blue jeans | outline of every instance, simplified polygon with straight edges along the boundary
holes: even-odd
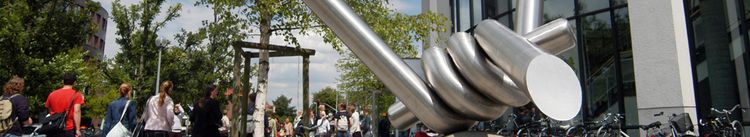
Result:
[[[348,136],[347,131],[337,131],[336,133],[336,137],[347,137]]]

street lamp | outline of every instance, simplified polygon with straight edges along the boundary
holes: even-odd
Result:
[[[162,51],[168,43],[168,41],[164,39],[161,39],[156,41],[156,44],[158,48],[158,57],[157,70],[157,74],[155,90],[155,95],[158,94],[159,94],[160,73],[161,67],[161,55]]]

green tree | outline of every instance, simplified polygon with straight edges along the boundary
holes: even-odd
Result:
[[[50,92],[61,87],[62,75],[66,72],[76,72],[79,77],[77,90],[82,91],[87,97],[104,96],[103,98],[87,98],[87,103],[83,106],[84,118],[95,118],[103,116],[107,104],[98,99],[112,99],[110,95],[113,88],[111,82],[107,81],[102,70],[105,64],[87,55],[82,48],[91,34],[97,31],[98,27],[93,23],[90,15],[101,8],[99,3],[88,0],[81,2],[58,0],[50,0],[46,1],[0,1],[0,80],[4,81],[13,75],[19,75],[24,78],[27,86],[24,93],[29,99],[32,114],[40,114],[45,110],[43,103]]]
[[[282,95],[278,97],[272,102],[272,103],[275,109],[274,115],[280,120],[284,120],[284,118],[289,118],[293,119],[296,115],[296,108],[293,106],[288,105],[290,104],[292,99],[287,97],[283,95]]]
[[[342,94],[335,89],[331,87],[326,87],[313,94],[313,100],[317,103],[319,102],[320,103],[331,106],[336,106],[337,101],[337,97],[339,100],[343,100],[343,98]],[[316,109],[317,109],[317,106],[310,106],[311,108]],[[318,105],[320,105],[319,104],[315,104]]]
[[[115,42],[120,45],[122,51],[116,55],[112,64],[111,68],[120,70],[113,71],[124,72],[125,77],[131,77],[127,79],[133,81],[123,81],[123,79],[116,79],[119,77],[109,77],[114,81],[120,81],[132,83],[134,88],[134,96],[137,102],[145,102],[145,98],[151,95],[155,89],[156,75],[156,70],[146,68],[156,68],[157,62],[157,54],[160,49],[156,45],[157,36],[156,32],[163,28],[167,22],[171,21],[180,16],[178,12],[181,8],[181,4],[172,5],[164,14],[163,20],[157,21],[155,19],[156,15],[160,14],[161,10],[160,6],[164,3],[164,0],[144,0],[139,3],[127,6],[120,4],[120,0],[115,0],[112,6],[112,16],[117,28],[116,35],[117,37]],[[138,104],[143,105],[144,103]]]

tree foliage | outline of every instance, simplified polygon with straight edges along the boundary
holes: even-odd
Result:
[[[283,95],[277,97],[272,103],[275,109],[274,116],[280,120],[284,120],[284,118],[289,118],[293,120],[293,119],[296,115],[296,109],[294,106],[290,106],[292,99],[287,97]]]
[[[417,41],[424,41],[429,33],[433,31],[446,31],[446,19],[442,16],[436,13],[428,12],[415,15],[406,15],[387,8],[383,6],[376,6],[387,4],[389,1],[378,1],[371,5],[363,5],[369,8],[353,8],[359,14],[396,54],[403,58],[412,58],[416,57],[418,48],[413,43]],[[337,69],[342,73],[337,88],[346,92],[348,97],[356,103],[365,106],[369,105],[373,95],[373,90],[387,91],[381,93],[377,99],[377,107],[379,112],[385,112],[395,99],[385,86],[359,59],[349,51],[339,50],[339,52],[342,56],[337,63]],[[326,37],[331,37],[327,34]]]
[[[87,97],[98,96],[103,97],[87,98],[84,107],[84,117],[98,118],[104,114],[106,104],[101,101],[113,98],[109,95],[113,89],[111,82],[107,81],[102,69],[105,65],[95,58],[88,57],[82,48],[91,34],[97,31],[98,27],[93,23],[90,14],[100,10],[100,3],[87,0],[80,3],[75,1],[53,0],[46,1],[0,1],[0,80],[4,82],[13,75],[18,75],[24,78],[26,87],[24,93],[29,99],[32,114],[41,114],[45,111],[43,103],[50,92],[61,87],[62,75],[67,72],[73,72],[78,74],[79,78],[75,89],[83,92]]]

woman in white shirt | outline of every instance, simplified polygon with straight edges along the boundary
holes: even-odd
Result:
[[[159,95],[155,95],[149,98],[146,105],[146,109],[145,109],[141,119],[145,120],[145,124],[144,129],[147,137],[167,137],[172,130],[172,128],[174,121],[174,105],[169,95],[173,87],[172,81],[167,80],[162,83],[160,89]]]

